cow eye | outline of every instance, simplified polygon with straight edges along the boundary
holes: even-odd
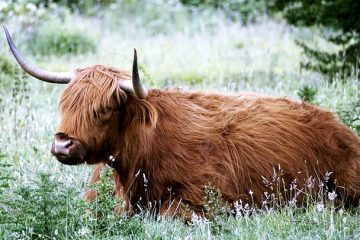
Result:
[[[95,111],[94,110],[94,115],[96,119],[101,119],[107,116],[111,111],[112,110],[102,107],[100,108]]]
[[[99,109],[94,113],[95,115],[95,119],[97,119],[98,123],[102,123],[102,124],[106,123],[110,121],[112,117],[114,112],[118,111],[118,109],[114,109],[110,107],[103,107]]]
[[[100,117],[102,122],[107,122],[111,119],[112,113],[113,112],[109,109],[110,110],[105,111],[102,113],[101,113]]]

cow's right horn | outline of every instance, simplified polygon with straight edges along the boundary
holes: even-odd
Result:
[[[3,26],[7,40],[8,44],[13,55],[23,70],[32,76],[40,80],[47,82],[54,83],[58,83],[65,84],[70,82],[70,81],[74,76],[74,74],[70,72],[62,72],[60,73],[43,70],[29,63],[21,54],[17,49],[6,27],[4,26]]]
[[[137,53],[135,48],[134,51],[133,67],[132,72],[132,80],[133,88],[135,93],[138,98],[143,99],[147,97],[148,93],[147,89],[142,85],[139,74],[138,70],[137,57]]]

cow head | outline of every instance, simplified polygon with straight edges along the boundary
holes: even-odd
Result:
[[[71,73],[61,73],[46,71],[39,68],[29,63],[16,48],[7,29],[4,27],[5,34],[11,51],[19,64],[27,73],[38,79],[46,82],[55,83],[68,84],[61,96],[59,107],[62,115],[62,119],[54,138],[51,148],[51,153],[62,163],[72,165],[86,162],[91,164],[100,161],[102,154],[106,154],[108,150],[107,147],[111,145],[111,136],[119,125],[121,109],[129,97],[135,97],[139,99],[143,99],[147,97],[148,91],[141,83],[138,70],[136,49],[134,53],[132,77],[124,72],[98,65],[91,67],[77,70]]]

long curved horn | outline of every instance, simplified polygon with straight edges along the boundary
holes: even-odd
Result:
[[[7,40],[8,44],[13,55],[23,70],[32,76],[40,80],[51,83],[56,83],[65,84],[70,82],[70,81],[74,76],[74,74],[70,72],[62,72],[60,73],[43,70],[29,63],[22,55],[17,49],[6,27],[4,26],[3,26]]]
[[[134,51],[133,67],[132,72],[132,82],[134,91],[136,95],[139,99],[143,99],[147,97],[148,93],[147,89],[142,85],[139,75],[138,69],[137,58],[137,53],[135,48]]]

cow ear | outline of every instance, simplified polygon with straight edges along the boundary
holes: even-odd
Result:
[[[119,83],[121,89],[127,92],[134,93],[133,87],[132,84],[132,80],[120,80]]]

